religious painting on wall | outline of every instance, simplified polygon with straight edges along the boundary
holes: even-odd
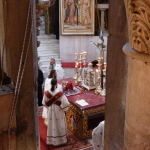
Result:
[[[61,31],[62,35],[93,35],[94,33],[94,29],[95,5],[95,0],[61,0]]]

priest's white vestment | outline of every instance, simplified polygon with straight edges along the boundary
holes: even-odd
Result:
[[[45,120],[44,123],[47,127],[48,124],[47,119],[48,110],[46,106],[43,106],[42,118],[46,119]],[[51,86],[51,82],[52,78],[48,78],[45,80],[44,91],[44,92],[50,90]],[[59,91],[63,91],[62,88],[63,87],[59,84],[57,84],[57,89],[58,87]]]
[[[58,63],[55,64],[53,69],[56,70],[57,74],[57,78],[58,80],[63,79],[65,74],[64,71],[64,70],[61,66],[61,64],[56,64]],[[48,76],[49,75],[51,71],[50,66],[48,66],[47,69]]]
[[[65,111],[67,111],[69,106],[69,102],[65,95],[63,95],[58,99],[61,103],[61,105],[59,106],[55,104],[52,104],[52,105],[48,107],[48,115],[47,120],[48,124],[47,131],[47,139],[46,144],[50,145],[57,146],[67,143],[67,129],[66,120]],[[48,90],[50,94],[54,96],[55,95],[59,92],[60,92],[60,90],[56,88],[53,92],[50,89]],[[42,102],[45,106],[49,99],[44,93],[43,102]]]
[[[92,137],[94,150],[104,150],[104,127],[105,121],[101,121],[103,122],[100,122],[98,126],[94,129],[93,128]]]

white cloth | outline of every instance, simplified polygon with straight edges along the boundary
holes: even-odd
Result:
[[[64,70],[61,66],[61,64],[57,64],[54,66],[54,70],[56,70],[57,74],[57,80],[63,79],[64,77]],[[51,71],[48,65],[47,70],[48,74],[50,74],[50,70]]]
[[[44,118],[44,121],[45,125],[48,125],[47,119],[47,115],[48,111],[47,107],[43,106],[42,118]],[[51,87],[51,82],[52,78],[48,78],[45,80],[44,91],[44,92],[50,89]]]
[[[103,122],[100,122],[98,126],[93,130],[92,135],[93,144],[94,150],[103,150],[104,148],[104,127],[105,121],[101,121]]]
[[[61,145],[67,143],[67,131],[66,120],[65,111],[67,111],[69,106],[69,104],[68,100],[65,95],[64,95],[59,98],[59,101],[61,101],[61,105],[60,106],[53,104],[49,107],[48,108],[48,122],[47,135],[47,139],[46,144],[56,146]],[[59,92],[60,91],[59,89],[55,89],[55,91],[53,92],[49,90],[49,91],[53,96]],[[42,104],[43,102],[44,106],[45,104],[49,99],[44,95]]]
[[[47,118],[48,114],[47,116],[48,112],[48,111],[47,107],[43,106],[42,118],[46,119],[44,121],[44,123],[47,127],[48,123]],[[51,82],[52,78],[47,78],[45,81],[44,90],[45,91],[43,92],[48,91],[51,89]],[[62,86],[59,84],[57,84],[57,89],[58,87],[59,91],[63,91]]]

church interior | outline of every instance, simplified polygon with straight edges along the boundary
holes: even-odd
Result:
[[[105,0],[38,0],[34,1],[28,0],[2,0],[0,3],[0,123],[0,150],[104,150],[150,150],[150,79],[149,75],[150,71],[150,0],[117,0],[113,1]],[[47,91],[53,86],[55,91],[59,90],[60,97],[55,95],[47,95]],[[55,70],[55,75],[51,78],[51,72]],[[50,117],[55,110],[57,115]],[[61,100],[61,104],[56,103],[57,100]],[[57,137],[53,133],[58,133]],[[58,121],[60,116],[61,123]],[[48,99],[48,103],[44,101]],[[65,107],[61,108],[63,104]]]

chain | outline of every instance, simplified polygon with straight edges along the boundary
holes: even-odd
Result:
[[[15,92],[14,94],[12,107],[9,121],[8,132],[8,150],[10,150],[10,136],[11,128],[14,116],[15,111],[17,104],[18,99],[21,86],[22,80],[24,73],[24,71],[26,64],[28,54],[31,37],[31,33],[32,25],[31,23],[30,35],[28,43],[28,45],[26,53],[27,54],[23,54],[25,53],[25,42],[27,38],[26,39],[27,33],[27,32],[29,21],[29,16],[31,8],[31,1],[29,1],[28,11],[27,18],[26,26],[25,31],[24,37],[22,50],[21,55],[19,66],[18,74],[17,76],[17,80],[15,88]],[[25,55],[25,59],[23,64],[23,56]]]

